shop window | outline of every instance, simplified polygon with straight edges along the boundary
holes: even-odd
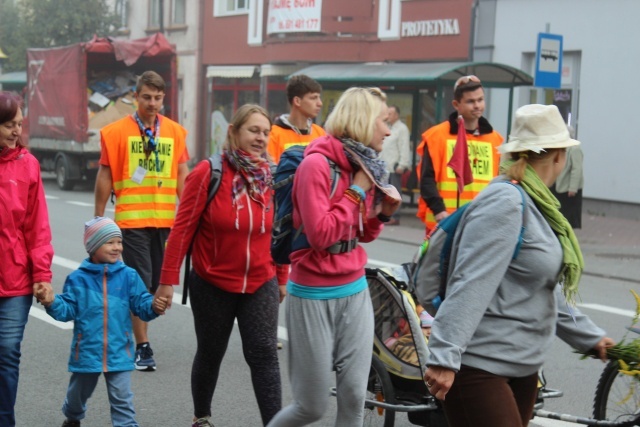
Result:
[[[214,16],[238,15],[243,14],[248,14],[249,10],[249,0],[214,0]]]

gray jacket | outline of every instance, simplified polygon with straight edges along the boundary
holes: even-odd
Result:
[[[556,236],[530,197],[525,193],[526,206],[524,216],[522,212],[522,195],[514,186],[494,182],[477,196],[464,214],[455,236],[451,260],[450,278],[445,300],[439,309],[432,327],[427,365],[438,365],[458,371],[462,364],[504,376],[520,377],[535,373],[543,364],[545,355],[556,335],[574,348],[585,350],[594,347],[605,334],[576,308],[572,307],[575,323],[557,283],[562,260],[562,249]],[[525,230],[518,258],[512,259],[523,221]],[[503,176],[493,181],[507,179]]]

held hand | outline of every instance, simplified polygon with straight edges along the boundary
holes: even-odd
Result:
[[[51,284],[46,282],[36,282],[33,286],[33,294],[37,299],[39,303],[45,307],[49,307],[53,302],[55,297]]]
[[[569,190],[567,194],[569,198],[570,197],[574,197],[576,196],[576,192],[570,191]]]
[[[439,400],[445,400],[445,397],[452,385],[455,377],[455,372],[447,368],[436,366],[430,366],[426,372],[424,378],[428,388],[429,392]]]
[[[596,353],[598,358],[604,362],[607,360],[607,349],[615,345],[615,341],[609,337],[603,337],[593,348],[594,352]]]
[[[399,166],[395,169],[395,173],[398,174],[403,174],[405,170],[403,167]]]
[[[286,285],[287,284],[282,284],[284,285],[279,285],[279,302],[282,303],[287,294]]]
[[[170,309],[172,304],[172,300],[174,292],[174,289],[172,285],[168,285],[160,284],[154,295],[154,303],[156,298],[166,298],[166,309]]]
[[[373,184],[370,179],[363,170],[358,170],[360,171],[356,172],[353,180],[353,184],[358,186],[364,190],[366,192],[370,190]]]
[[[449,214],[447,211],[443,211],[434,216],[437,223],[438,223],[450,215]]]
[[[153,311],[157,314],[162,315],[164,315],[167,307],[168,298],[166,297],[161,297],[155,296],[153,300],[152,307]]]

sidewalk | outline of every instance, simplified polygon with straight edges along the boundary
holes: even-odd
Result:
[[[583,229],[575,230],[585,259],[585,275],[588,275],[631,282],[640,286],[640,221],[601,216],[596,216],[583,213],[582,223]],[[415,216],[418,208],[404,205],[401,209],[401,220],[399,226],[387,226],[380,235],[380,239],[414,245],[418,247],[424,237],[424,224]]]

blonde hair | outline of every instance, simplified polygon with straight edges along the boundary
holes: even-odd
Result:
[[[387,97],[383,91],[376,87],[354,87],[349,89],[342,94],[328,118],[325,124],[325,129],[327,133],[338,138],[349,138],[362,143],[366,146],[369,145],[373,137],[376,120],[383,110],[386,103]]]
[[[239,130],[249,119],[254,114],[259,114],[263,116],[268,120],[270,129],[272,125],[272,122],[266,110],[261,106],[254,104],[244,104],[238,109],[232,117],[223,148],[226,150],[234,150],[238,149],[238,134]]]
[[[531,164],[544,161],[551,158],[556,151],[561,150],[566,150],[563,148],[561,149],[552,149],[544,150],[539,153],[532,151],[515,152],[511,154],[511,159],[515,161],[505,173],[509,178],[521,182],[524,178],[527,164]]]

